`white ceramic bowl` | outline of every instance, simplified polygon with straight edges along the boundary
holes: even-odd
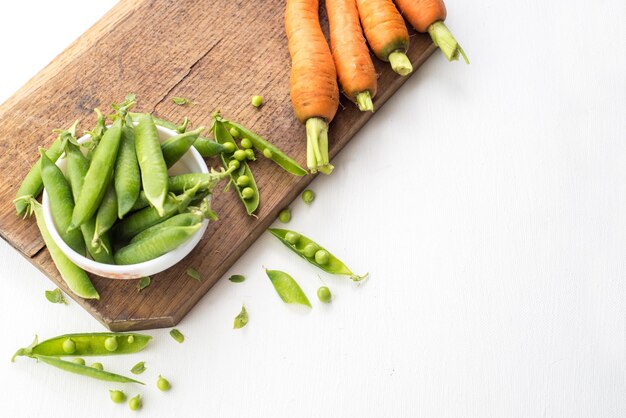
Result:
[[[155,259],[138,264],[128,265],[110,265],[96,262],[72,250],[61,238],[53,221],[47,194],[44,189],[42,204],[45,222],[54,241],[71,261],[83,269],[99,276],[115,279],[134,279],[156,274],[171,267],[180,261],[192,251],[201,239],[208,226],[208,220],[204,220],[202,227],[187,241],[172,251]],[[192,147],[169,171],[170,175],[192,172],[201,173],[209,173],[208,167],[199,153]],[[177,133],[172,130],[157,126],[160,139],[163,142]],[[64,172],[66,163],[65,158],[60,158],[56,163]],[[85,135],[77,141],[81,143],[89,139],[90,135]]]

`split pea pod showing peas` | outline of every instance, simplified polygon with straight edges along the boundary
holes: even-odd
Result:
[[[269,232],[279,239],[282,243],[298,255],[319,268],[328,273],[338,275],[347,275],[354,281],[360,281],[367,277],[367,274],[360,276],[354,274],[344,263],[321,246],[310,239],[294,231],[284,229],[270,228]]]
[[[167,168],[161,148],[158,132],[151,115],[147,114],[143,114],[138,117],[138,123],[135,129],[135,143],[137,156],[139,163],[143,188],[147,198],[160,215],[164,215],[164,210],[163,206],[168,192],[167,183],[168,179]]]
[[[89,167],[89,161],[79,148],[78,146],[68,142],[65,149],[67,162],[66,167],[66,175],[71,187],[74,200],[76,200],[82,189],[84,179]],[[114,264],[111,247],[109,240],[108,234],[101,236],[96,246],[92,245],[93,238],[95,233],[95,217],[92,217],[80,227],[87,250],[94,261],[107,264]]]
[[[52,357],[35,354],[32,357],[47,364],[68,372],[85,376],[100,380],[121,383],[135,383],[144,385],[144,383],[131,378],[83,365],[73,362],[66,361],[56,357]]]
[[[202,224],[199,223],[191,226],[183,226],[163,227],[154,234],[142,240],[130,244],[117,251],[114,256],[117,265],[127,265],[140,263],[154,259],[173,250],[185,242],[201,228]]]
[[[200,127],[193,131],[186,132],[172,137],[166,140],[161,146],[161,148],[166,165],[169,168],[173,166],[192,146],[196,141],[201,133],[204,129],[204,127]]]
[[[121,139],[123,119],[119,117],[111,127],[104,134],[92,157],[90,166],[84,180],[82,189],[73,212],[71,229],[77,228],[84,223],[95,214],[105,194],[113,173],[115,163]]]
[[[303,176],[309,173],[294,160],[288,156],[273,144],[238,123],[227,120],[223,120],[223,121],[229,129],[233,128],[240,133],[243,138],[249,140],[254,148],[261,152],[265,156],[273,161],[286,171],[297,176]]]
[[[230,173],[231,180],[248,214],[251,215],[255,212],[259,204],[259,191],[255,181],[251,170],[245,160],[241,161],[235,160],[234,153],[229,155],[220,154],[225,168],[230,168],[235,167],[235,170]],[[235,150],[237,150],[236,144],[231,134],[224,124],[217,116],[214,120],[213,130],[216,141],[221,144],[231,143]],[[237,184],[237,181],[240,176],[246,176],[248,179],[247,185],[243,187]]]
[[[74,209],[74,201],[71,188],[67,180],[62,172],[46,155],[42,148],[40,149],[41,155],[41,174],[48,196],[52,215],[54,222],[63,241],[75,251],[81,255],[85,255],[86,249],[85,244],[80,229],[68,230],[72,220],[72,213]]]
[[[134,127],[130,118],[127,118],[125,126],[122,129],[120,146],[117,157],[114,174],[114,187],[117,198],[117,217],[122,218],[130,211],[137,200],[141,189],[141,180],[139,166],[136,153]]]

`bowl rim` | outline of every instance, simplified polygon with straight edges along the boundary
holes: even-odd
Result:
[[[100,263],[78,253],[68,246],[60,236],[53,221],[47,192],[44,187],[42,195],[42,204],[44,219],[49,232],[54,242],[69,259],[80,267],[99,276],[112,279],[129,280],[159,273],[175,265],[185,257],[195,248],[202,238],[208,226],[208,219],[203,220],[202,226],[192,237],[175,249],[155,259],[136,264],[126,265],[115,265]],[[190,155],[200,168],[200,173],[209,173],[208,167],[203,158],[195,148],[191,147],[184,157]],[[179,134],[170,129],[157,125],[157,130],[168,138]],[[65,163],[65,153],[57,160],[56,165],[60,167]],[[77,139],[80,144],[92,137],[89,133]]]

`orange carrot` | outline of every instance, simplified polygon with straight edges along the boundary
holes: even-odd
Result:
[[[454,37],[443,22],[446,18],[447,14],[446,8],[443,0],[394,0],[401,12],[416,30],[423,33],[428,32],[434,42],[442,51],[449,61],[457,60],[461,54],[466,63],[470,63],[463,50]]]
[[[331,48],[340,84],[346,96],[358,105],[361,111],[373,111],[372,99],[375,95],[377,90],[377,76],[362,30],[355,0],[326,0],[326,9],[329,21]]]
[[[292,64],[290,83],[291,100],[296,116],[301,123],[305,124],[307,133],[307,164],[312,173],[319,171],[328,175],[334,167],[329,163],[328,150],[328,125],[334,117],[338,108],[339,100],[339,94],[336,70],[330,50],[320,26],[319,17],[319,5],[318,0],[287,0],[285,20],[285,24]]]
[[[409,35],[406,26],[402,17],[391,0],[356,0],[359,14],[365,35],[370,46],[379,59],[390,62],[393,70],[401,75],[406,75],[412,72],[412,66],[406,54],[409,44]]]

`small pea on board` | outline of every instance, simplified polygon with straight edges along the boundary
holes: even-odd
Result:
[[[266,272],[275,289],[282,300],[286,303],[291,304],[295,303],[307,306],[311,308],[311,304],[306,295],[296,281],[287,273],[277,270],[272,270],[266,269]]]
[[[234,283],[241,283],[245,281],[246,280],[245,276],[236,274],[231,276],[230,276],[228,280]]]
[[[56,288],[55,290],[49,290],[45,291],[45,296],[48,301],[52,303],[61,304],[66,304],[67,306],[67,302],[64,297],[60,289]]]
[[[196,269],[192,268],[188,268],[186,271],[186,274],[190,277],[199,282],[203,281],[202,280],[202,278],[200,274]]]
[[[140,292],[141,291],[146,288],[151,284],[151,278],[148,276],[142,278],[138,281],[137,288]]]
[[[246,308],[242,304],[242,307],[240,312],[234,319],[233,329],[239,329],[244,327],[247,325],[249,317]]]
[[[131,373],[138,375],[142,373],[146,370],[145,363],[146,362],[142,361],[133,366],[131,369]]]
[[[184,335],[177,329],[173,329],[170,331],[170,335],[176,342],[180,343],[183,343],[185,339]]]

